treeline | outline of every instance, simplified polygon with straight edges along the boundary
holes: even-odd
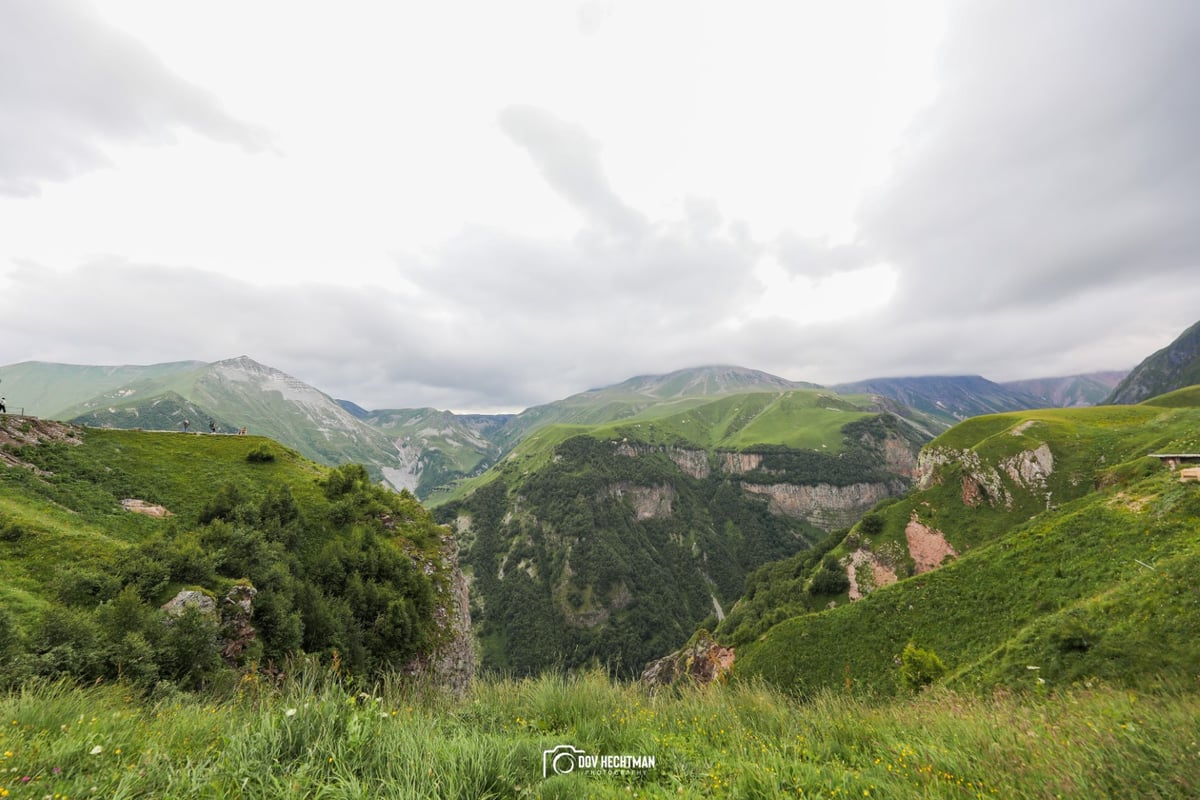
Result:
[[[436,556],[440,531],[412,496],[394,494],[375,485],[362,465],[347,465],[330,471],[321,482],[321,501],[299,504],[285,482],[264,489],[231,482],[217,487],[192,520],[166,520],[159,531],[126,548],[97,551],[91,559],[62,564],[55,572],[42,605],[24,612],[0,607],[0,680],[11,685],[31,676],[68,677],[89,681],[123,678],[148,688],[165,682],[186,689],[201,688],[243,669],[280,667],[294,653],[318,654],[354,674],[402,666],[435,641],[433,580],[415,561]],[[22,538],[48,535],[0,517],[0,538],[19,552]],[[184,589],[191,601],[168,610],[163,606]]]

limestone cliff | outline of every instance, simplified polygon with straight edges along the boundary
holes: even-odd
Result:
[[[1048,478],[1054,470],[1054,456],[1048,444],[1043,441],[1035,448],[1025,450],[992,464],[986,463],[975,450],[938,447],[927,447],[919,456],[917,475],[917,487],[921,490],[942,482],[945,467],[956,465],[960,468],[962,500],[965,505],[975,507],[985,502],[992,506],[1012,510],[1015,503],[1013,490],[1021,490],[1035,494],[1044,500],[1048,509],[1052,504],[1053,494],[1048,485]]]
[[[827,530],[850,525],[866,511],[880,501],[903,491],[904,485],[898,481],[893,484],[881,482],[873,483],[857,483],[846,486],[837,486],[828,484],[806,485],[786,484],[758,484],[746,483],[742,485],[744,491],[769,497],[771,512],[805,520]]]
[[[674,487],[669,482],[651,486],[637,486],[624,481],[612,485],[605,490],[604,496],[628,499],[635,512],[636,519],[640,521],[648,519],[667,518],[672,515],[672,503],[676,494]]]
[[[447,532],[442,538],[438,564],[426,563],[422,565],[424,570],[444,573],[445,580],[436,584],[436,601],[434,616],[440,635],[432,651],[417,657],[407,665],[405,672],[424,677],[437,686],[459,694],[466,691],[474,677],[476,670],[476,647],[471,622],[468,581],[459,566],[457,541]]]

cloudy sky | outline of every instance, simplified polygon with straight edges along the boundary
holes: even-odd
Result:
[[[631,376],[727,362],[821,384],[893,375],[973,373],[1004,380],[1132,366],[1200,318],[1200,5],[1192,0],[811,0],[708,2],[663,0],[363,2],[102,0],[0,0],[0,365],[29,360],[90,364],[137,364],[246,355],[369,408],[431,406],[461,410],[516,410]]]

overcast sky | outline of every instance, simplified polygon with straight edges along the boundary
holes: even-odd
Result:
[[[32,360],[88,364],[138,364],[247,355],[366,408],[433,406],[458,410],[517,410],[636,375],[712,363],[738,364],[818,384],[899,375],[972,373],[999,381],[1133,366],[1200,318],[1200,7],[1194,0],[865,0],[696,2],[692,0],[358,2],[103,0],[0,0],[0,365]]]

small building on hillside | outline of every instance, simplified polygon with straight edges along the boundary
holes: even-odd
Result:
[[[1174,453],[1153,453],[1149,456],[1159,459],[1173,471],[1179,467],[1185,465],[1196,465],[1200,466],[1200,454]]]

